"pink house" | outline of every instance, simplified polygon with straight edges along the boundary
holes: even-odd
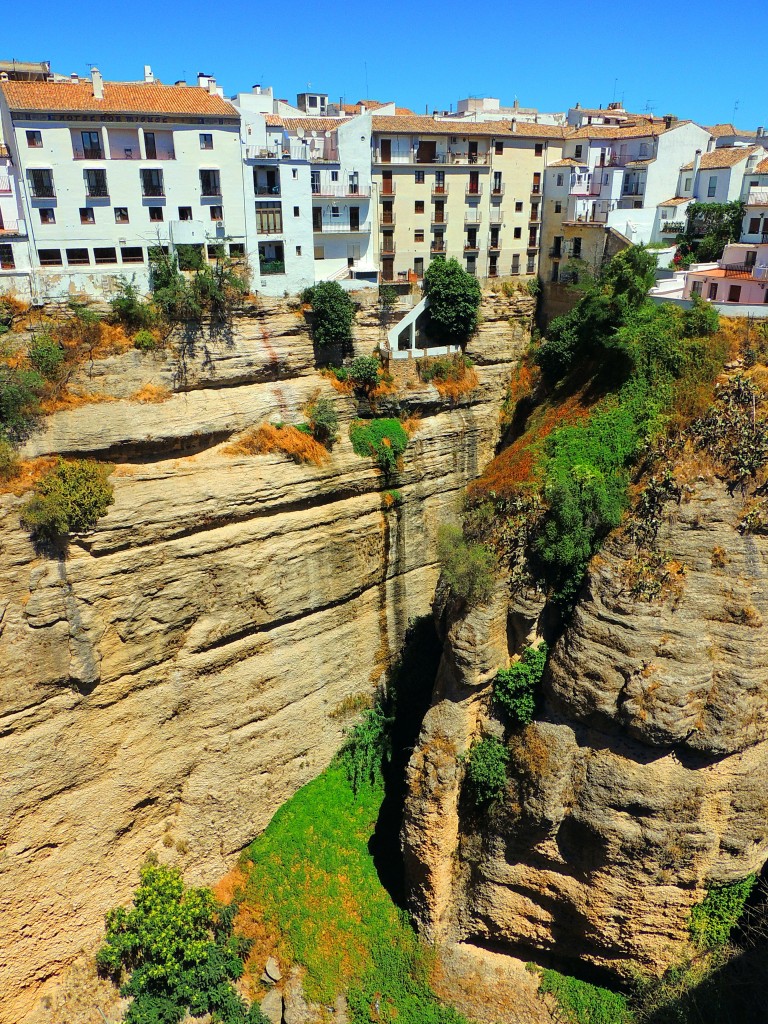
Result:
[[[757,244],[739,243],[726,246],[722,257],[717,264],[694,264],[687,273],[683,293],[683,299],[690,299],[694,293],[709,301],[722,304],[757,305],[768,303],[768,244]]]

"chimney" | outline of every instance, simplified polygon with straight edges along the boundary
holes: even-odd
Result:
[[[71,73],[70,77],[70,81],[75,84],[79,83],[79,75],[76,73]]]
[[[679,120],[677,116],[672,114],[668,114],[663,117],[665,128],[668,130],[672,128]]]
[[[761,126],[757,128],[756,133],[756,137],[761,138],[765,137],[765,127]]]
[[[93,94],[94,98],[98,100],[104,99],[103,78],[98,68],[94,67],[91,70],[91,74]]]
[[[217,90],[216,79],[212,77],[208,80],[207,90],[210,95],[217,95]]]
[[[698,189],[697,176],[699,171],[702,153],[697,148],[693,163],[692,186],[693,185],[692,196],[693,200],[698,198]]]
[[[144,65],[143,72],[144,70],[144,83],[149,84],[154,83],[154,75],[150,65]]]
[[[366,108],[365,104],[360,103],[360,113],[361,115],[366,113]]]
[[[253,92],[257,95],[261,95],[261,85],[257,83],[258,84],[254,84],[253,88]]]
[[[511,129],[512,133],[517,133],[517,121],[514,117],[511,121]]]

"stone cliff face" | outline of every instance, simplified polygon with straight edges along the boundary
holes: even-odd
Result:
[[[1,763],[0,910],[5,929],[0,958],[0,1021],[16,1024],[30,1017],[51,979],[100,939],[104,910],[129,898],[147,852],[181,863],[190,881],[211,883],[290,795],[328,765],[357,709],[370,702],[402,639],[409,618],[429,611],[437,575],[435,537],[439,522],[454,516],[459,491],[492,457],[499,433],[499,410],[511,366],[526,343],[531,301],[488,296],[481,330],[470,348],[481,384],[452,407],[430,386],[402,386],[400,408],[422,414],[397,485],[403,504],[384,511],[381,475],[371,461],[354,455],[346,432],[357,406],[315,371],[313,349],[300,314],[277,302],[237,321],[230,337],[188,352],[182,374],[174,353],[118,355],[83,368],[69,390],[105,399],[51,415],[25,446],[25,458],[61,453],[113,461],[115,503],[93,532],[74,541],[65,562],[39,557],[19,523],[19,497],[1,495],[0,596]],[[334,399],[341,421],[340,439],[324,467],[297,465],[280,455],[227,455],[224,442],[264,420],[300,421],[303,404],[317,391]],[[358,315],[356,345],[367,354],[379,337],[370,308]],[[175,392],[161,403],[139,401],[146,384]]]
[[[649,970],[660,971],[687,947],[687,915],[707,884],[733,881],[761,868],[768,856],[768,742],[766,646],[768,538],[738,533],[744,503],[717,480],[699,480],[690,499],[672,509],[659,545],[685,568],[678,587],[659,602],[634,600],[629,594],[625,545],[615,537],[594,560],[573,619],[553,650],[544,682],[544,705],[539,720],[510,740],[511,774],[505,797],[480,819],[461,800],[461,756],[481,731],[501,736],[501,726],[488,713],[494,673],[541,627],[541,600],[514,595],[502,584],[492,602],[463,616],[437,606],[446,644],[432,704],[409,769],[409,794],[403,838],[414,908],[425,932],[435,939],[463,939],[514,950],[578,957],[622,975],[630,959]]]

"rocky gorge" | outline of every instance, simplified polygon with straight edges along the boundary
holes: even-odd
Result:
[[[0,639],[3,777],[0,856],[0,904],[5,934],[0,959],[1,1021],[56,1020],[56,981],[101,939],[105,910],[128,899],[148,851],[181,865],[188,879],[210,885],[287,799],[328,764],[359,708],[369,705],[395,656],[410,619],[428,613],[439,571],[434,544],[439,523],[456,517],[461,490],[492,457],[499,437],[499,414],[511,369],[528,342],[533,300],[490,293],[484,298],[483,323],[470,348],[479,384],[454,402],[405,369],[389,406],[418,418],[397,483],[400,501],[391,509],[382,501],[383,476],[372,460],[353,454],[346,427],[359,410],[354,396],[340,393],[315,368],[315,353],[302,311],[293,302],[265,300],[234,321],[228,336],[185,343],[183,368],[175,348],[146,355],[134,350],[84,363],[67,386],[81,401],[46,417],[24,445],[23,458],[91,457],[113,464],[114,503],[92,532],[72,539],[66,560],[38,554],[18,519],[22,496],[0,496],[2,522]],[[320,393],[333,399],[341,422],[340,438],[324,466],[298,465],[279,453],[246,456],[226,449],[243,432],[266,421],[299,422],[308,399]],[[374,304],[363,299],[355,325],[355,350],[368,355],[382,336]]]

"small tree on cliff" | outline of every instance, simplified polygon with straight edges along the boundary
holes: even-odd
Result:
[[[435,259],[424,274],[424,293],[429,299],[429,311],[432,334],[451,342],[465,341],[476,329],[478,324],[478,312],[481,299],[481,288],[476,278],[465,271],[456,259]]]
[[[312,332],[314,340],[320,345],[338,344],[345,348],[352,343],[352,325],[354,317],[354,307],[347,293],[337,281],[322,282],[304,291],[302,298],[311,305],[313,314]]]

